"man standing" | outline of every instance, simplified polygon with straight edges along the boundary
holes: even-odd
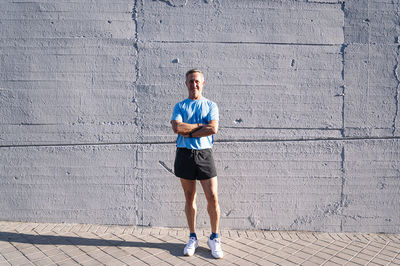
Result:
[[[202,96],[203,87],[205,83],[203,73],[197,69],[191,69],[186,74],[186,85],[188,89],[188,98],[176,104],[173,111],[171,122],[173,131],[177,134],[177,148],[174,168],[176,176],[180,178],[186,201],[185,207],[185,211],[190,232],[189,240],[184,249],[184,255],[188,256],[192,256],[198,246],[198,242],[195,230],[196,210],[196,180],[200,181],[207,200],[207,210],[210,217],[211,229],[212,232],[208,242],[213,257],[222,259],[223,255],[218,230],[220,215],[220,211],[218,201],[218,192],[217,175],[211,148],[213,144],[213,135],[217,133],[219,116],[218,108],[216,104]]]

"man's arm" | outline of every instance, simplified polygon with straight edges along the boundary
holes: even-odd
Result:
[[[201,129],[204,124],[193,124],[185,123],[180,121],[174,120],[171,121],[171,122],[174,133],[179,134],[183,136],[189,135],[189,134]]]
[[[171,122],[173,131],[177,134],[179,134],[185,137],[190,137],[189,134],[192,133],[192,137],[200,137],[209,136],[217,133],[218,131],[218,120],[212,120],[207,124],[190,124],[182,122],[176,120],[172,120]]]
[[[200,128],[199,129],[192,132],[192,137],[203,137],[212,135],[217,133],[218,131],[218,120],[211,120],[208,124],[204,125]]]

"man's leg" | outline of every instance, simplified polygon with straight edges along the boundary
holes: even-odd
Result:
[[[213,177],[213,178],[205,180],[200,181],[204,191],[207,201],[207,210],[209,214],[210,218],[212,233],[208,241],[208,246],[210,247],[212,256],[218,259],[223,258],[223,252],[221,246],[220,238],[218,236],[218,231],[220,215],[220,210],[218,202],[218,188],[217,177]]]
[[[196,205],[196,180],[189,180],[181,178],[180,178],[186,201],[185,207],[185,211],[187,219],[190,232],[191,233],[195,233],[195,229],[196,211],[197,210]]]
[[[218,233],[219,222],[220,218],[220,210],[218,202],[218,186],[217,177],[215,177],[208,179],[204,180],[200,180],[200,182],[203,188],[207,201],[207,210],[210,217],[211,228],[213,233]]]

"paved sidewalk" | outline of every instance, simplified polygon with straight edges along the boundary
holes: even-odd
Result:
[[[237,265],[400,265],[400,234],[364,234],[342,233],[324,233],[273,231],[253,231],[225,230],[221,232],[223,248],[225,255],[224,259],[218,260],[213,259],[207,246],[206,241],[209,234],[208,230],[202,230],[198,231],[200,244],[193,257],[186,257],[181,254],[188,237],[188,230],[181,229],[128,226],[109,226],[85,224],[20,223],[16,222],[0,222],[0,265],[156,265],[203,265],[207,264],[226,265],[232,264]]]

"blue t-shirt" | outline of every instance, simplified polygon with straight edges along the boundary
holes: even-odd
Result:
[[[212,120],[219,120],[219,113],[217,105],[213,102],[203,97],[198,100],[193,100],[188,98],[176,104],[174,108],[171,120],[175,120],[186,123],[193,124],[199,123],[204,124],[208,124]],[[212,148],[213,142],[213,135],[204,137],[192,138],[186,138],[178,134],[177,141],[177,147],[181,148],[196,149],[205,149]]]

